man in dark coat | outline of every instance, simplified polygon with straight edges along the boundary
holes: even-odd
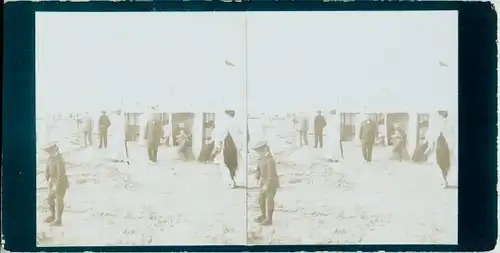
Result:
[[[49,192],[48,194],[47,201],[49,205],[50,216],[45,219],[44,221],[52,226],[62,226],[62,216],[64,208],[64,200],[65,194],[69,186],[68,178],[67,177],[65,167],[65,163],[63,158],[59,151],[58,145],[54,143],[50,143],[43,149],[50,155],[46,163],[45,178],[48,183]]]
[[[155,163],[157,162],[157,158],[158,148],[160,141],[163,137],[164,135],[162,125],[160,121],[154,117],[150,119],[149,119],[146,125],[144,135],[144,139],[146,140],[148,156],[150,162]]]
[[[108,116],[107,116],[105,111],[100,112],[102,113],[100,117],[98,122],[99,126],[99,140],[100,138],[99,148],[102,148],[104,145],[104,148],[107,148],[108,130],[109,126],[110,128],[111,123]]]
[[[322,148],[323,148],[323,130],[327,123],[326,122],[325,118],[321,115],[321,111],[318,111],[314,121],[314,129],[315,141],[314,148],[317,148],[319,142],[319,147]]]
[[[279,179],[276,168],[276,163],[266,142],[264,141],[260,141],[255,145],[253,149],[259,154],[259,159],[257,165],[257,179],[260,180],[260,186],[259,203],[261,215],[254,220],[262,225],[267,226],[272,225],[273,221],[274,205],[274,198],[277,192],[277,190],[280,186]]]
[[[224,139],[222,151],[224,162],[229,171],[230,177],[232,182],[231,186],[233,189],[237,187],[235,179],[237,168],[238,170],[238,150],[232,136],[230,132],[228,131]],[[225,114],[230,117],[233,118],[235,117],[235,111],[233,110],[225,110]]]
[[[377,127],[376,123],[372,120],[370,118],[367,114],[365,120],[364,120],[361,125],[360,129],[360,133],[359,137],[361,142],[362,148],[362,152],[365,162],[370,163],[371,163],[372,159],[372,152],[376,137],[377,137]]]

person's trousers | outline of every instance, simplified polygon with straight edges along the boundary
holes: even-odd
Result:
[[[62,219],[62,215],[64,208],[64,200],[65,194],[67,189],[65,188],[63,189],[56,189],[56,191],[53,191],[49,192],[49,194],[47,198],[47,202],[49,206],[49,210],[51,214],[51,216],[55,217],[58,221]]]
[[[267,189],[267,191],[261,191],[259,195],[259,203],[261,214],[261,215],[266,217],[272,220],[272,216],[275,206],[274,207],[275,204],[274,199],[277,192],[277,188],[269,188],[271,189]]]
[[[308,140],[307,131],[303,130],[305,131],[299,131],[299,136],[300,146],[307,145],[308,145]]]
[[[84,131],[84,142],[85,146],[89,145],[87,144],[92,145],[92,131]]]
[[[370,142],[362,141],[362,153],[363,157],[366,162],[371,162],[372,158],[372,152],[374,143],[372,142]]]
[[[108,141],[108,137],[107,130],[101,130],[99,133],[99,148],[103,148],[101,147],[107,148]]]
[[[323,132],[315,132],[315,142],[314,146],[315,148],[318,147],[318,143],[320,148],[323,148]]]
[[[147,148],[148,156],[150,161],[155,162],[157,161],[158,147],[158,143],[154,142],[148,142]]]

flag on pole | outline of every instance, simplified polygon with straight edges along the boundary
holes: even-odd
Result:
[[[448,67],[448,65],[442,61],[439,61],[439,66],[442,67]]]
[[[233,63],[227,60],[225,60],[225,65],[231,67],[236,67]]]

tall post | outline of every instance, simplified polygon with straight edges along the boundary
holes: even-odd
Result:
[[[407,147],[410,154],[411,157],[417,146],[418,140],[417,141],[418,133],[418,114],[415,112],[411,111],[410,113],[409,111],[409,119],[407,129]]]
[[[203,137],[203,112],[195,112],[194,114],[194,118],[192,130],[192,150],[194,155],[197,160],[199,156],[203,145],[204,140]]]
[[[243,97],[247,99],[245,99],[244,112],[242,115],[244,120],[243,133],[243,140],[244,142],[242,155],[243,165],[241,169],[244,175],[245,186],[248,186],[248,177],[247,173],[248,163],[248,141],[247,137],[249,136],[248,121],[248,116],[247,118],[248,112],[248,71],[248,18],[245,14],[245,75],[244,92]],[[247,201],[248,203],[248,198]]]

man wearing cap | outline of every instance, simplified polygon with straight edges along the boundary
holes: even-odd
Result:
[[[50,223],[51,226],[62,226],[62,216],[64,208],[64,199],[66,191],[69,187],[69,184],[65,168],[65,163],[63,158],[56,143],[50,143],[43,149],[50,155],[46,163],[45,179],[48,182],[49,190],[47,201],[49,205],[50,216],[45,219],[45,223]]]
[[[366,163],[371,163],[372,157],[372,152],[375,141],[375,139],[377,136],[377,124],[372,120],[371,119],[368,114],[365,114],[365,120],[362,122],[359,133],[360,133],[359,137],[361,142],[362,148],[362,154],[364,159]]]
[[[274,203],[274,198],[277,192],[277,189],[280,187],[278,173],[277,175],[276,165],[275,161],[271,153],[266,141],[259,141],[253,148],[259,155],[259,159],[257,165],[257,179],[260,180],[260,186],[259,203],[261,215],[254,220],[260,223],[265,226],[272,225],[273,221]]]
[[[108,134],[108,128],[110,127],[111,123],[108,116],[107,116],[105,111],[100,112],[102,113],[100,117],[98,122],[99,126],[99,135],[100,139],[99,148],[102,148],[104,145],[104,148],[107,148]]]
[[[158,147],[162,137],[164,136],[162,125],[159,119],[157,119],[155,115],[154,117],[150,118],[148,121],[144,130],[144,139],[146,140],[148,156],[150,163],[156,163],[157,161]]]
[[[314,148],[317,148],[319,143],[319,147],[322,148],[323,148],[323,131],[325,127],[327,124],[325,119],[323,115],[321,115],[321,111],[317,111],[317,114],[314,121],[314,129],[315,141]]]

